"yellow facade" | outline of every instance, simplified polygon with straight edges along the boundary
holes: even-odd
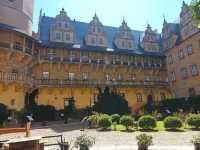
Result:
[[[64,49],[55,49],[43,47],[35,40],[23,34],[9,30],[0,30],[0,78],[1,82],[0,91],[0,103],[4,103],[11,109],[19,110],[23,108],[26,93],[30,93],[35,89],[39,89],[39,93],[36,98],[36,102],[41,105],[50,105],[55,106],[56,109],[63,109],[65,100],[74,96],[76,107],[81,108],[92,105],[98,93],[97,87],[107,87],[115,88],[118,92],[123,94],[128,101],[129,105],[133,111],[136,111],[147,102],[148,96],[152,94],[154,102],[161,100],[161,94],[164,94],[166,98],[170,98],[171,96],[169,87],[166,81],[167,76],[166,73],[164,57],[142,56],[133,56],[111,53],[113,52],[99,52],[83,50],[78,50]],[[147,61],[156,64],[160,64],[160,66],[155,67],[138,67],[130,66],[130,63],[139,63],[143,64]],[[73,80],[69,80],[69,73],[74,73],[75,76]],[[142,100],[138,101],[136,96],[139,92],[142,96]],[[44,72],[48,72],[48,79],[44,79]],[[87,74],[87,79],[84,79],[83,74]],[[84,58],[80,57],[85,54]],[[115,62],[111,61],[116,58]]]
[[[197,32],[197,33],[191,36],[183,41],[178,45],[166,51],[167,61],[167,66],[168,74],[170,78],[171,88],[174,97],[186,97],[200,94],[200,80],[199,76],[200,60],[199,62],[200,54],[200,32]],[[184,78],[184,73],[181,72],[181,69],[185,69],[187,73],[186,73]],[[197,67],[193,67],[193,74],[192,71],[192,66],[194,65]],[[174,72],[174,76],[173,78],[172,72]]]

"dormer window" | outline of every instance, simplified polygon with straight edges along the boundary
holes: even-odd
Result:
[[[116,34],[114,38],[114,42],[113,42],[117,48],[122,49],[126,49],[133,50],[134,46],[133,47],[134,43],[134,40],[131,29],[130,29],[124,19],[123,21],[120,27],[119,26],[119,30]]]
[[[103,29],[103,26],[96,14],[95,13],[95,17],[94,15],[92,22],[91,20],[90,24],[87,34],[85,36],[85,44],[89,46],[92,45],[90,46],[106,47],[107,47],[107,38],[105,33]]]
[[[75,32],[73,28],[70,24],[70,19],[67,15],[67,14],[63,8],[60,12],[60,14],[56,16],[56,17],[50,27],[50,42],[68,43],[70,44],[74,43],[74,41],[75,37],[74,39]]]

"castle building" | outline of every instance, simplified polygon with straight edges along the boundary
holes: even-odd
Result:
[[[165,20],[162,32],[163,42],[163,46],[165,50],[168,74],[170,83],[170,88],[172,92],[173,97],[189,97],[195,95],[200,95],[200,81],[199,74],[200,64],[199,60],[200,54],[200,30],[196,26],[197,22],[192,21],[192,14],[190,10],[188,5],[183,1],[183,3],[180,15],[180,24],[176,24],[168,23]]]
[[[1,0],[0,7],[8,7],[8,9],[0,9],[0,99],[0,103],[5,103],[11,110],[21,110],[24,106],[26,95],[38,88],[38,94],[35,100],[39,105],[51,105],[58,109],[63,109],[70,99],[74,97],[76,108],[82,108],[93,105],[97,97],[98,93],[97,87],[105,88],[109,87],[117,91],[125,97],[132,111],[137,111],[145,104],[149,101],[157,102],[179,95],[175,94],[181,86],[173,85],[170,74],[175,66],[169,66],[169,59],[174,52],[181,44],[190,40],[194,41],[189,38],[183,39],[182,34],[182,29],[184,24],[171,24],[164,21],[162,35],[153,30],[149,24],[145,31],[141,31],[131,30],[127,23],[124,19],[119,27],[104,26],[96,13],[89,23],[80,22],[75,20],[71,20],[66,11],[63,8],[56,17],[50,17],[43,15],[41,10],[39,19],[38,32],[36,36],[31,36],[32,27],[33,0],[30,3],[25,0]],[[19,17],[21,21],[8,16],[13,11],[17,11],[24,14]],[[199,31],[195,31],[191,36],[198,38]]]

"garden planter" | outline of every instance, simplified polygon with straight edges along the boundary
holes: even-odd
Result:
[[[80,145],[80,146],[79,150],[89,150],[89,147],[85,145]]]
[[[140,146],[139,145],[138,150],[148,150],[148,147]]]
[[[195,150],[200,150],[200,143],[193,145],[195,146]]]

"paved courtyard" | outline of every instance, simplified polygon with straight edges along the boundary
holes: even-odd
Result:
[[[137,146],[136,135],[137,135],[141,133],[142,132],[134,132],[130,133],[114,131],[99,132],[94,129],[90,129],[83,132],[87,134],[96,138],[96,143],[94,147],[91,149],[98,150],[104,149],[123,150],[133,150],[137,149],[136,144]],[[146,133],[153,136],[153,138],[154,146],[150,148],[153,150],[188,150],[193,149],[193,145],[190,143],[190,139],[191,139],[193,135],[196,135],[200,133],[199,131],[176,132],[175,132],[160,131],[158,132],[150,132]],[[80,124],[76,123],[71,123],[67,125],[60,123],[61,124],[56,124],[45,127],[37,126],[33,127],[32,134],[34,136],[44,136],[57,135],[62,134],[67,141],[73,141],[74,138],[80,135],[83,131],[80,131]],[[17,133],[13,134],[10,134],[0,135],[0,141],[8,139],[23,137],[25,133]],[[44,140],[44,142],[49,143],[57,143],[58,139],[52,138],[53,139],[48,139]]]

